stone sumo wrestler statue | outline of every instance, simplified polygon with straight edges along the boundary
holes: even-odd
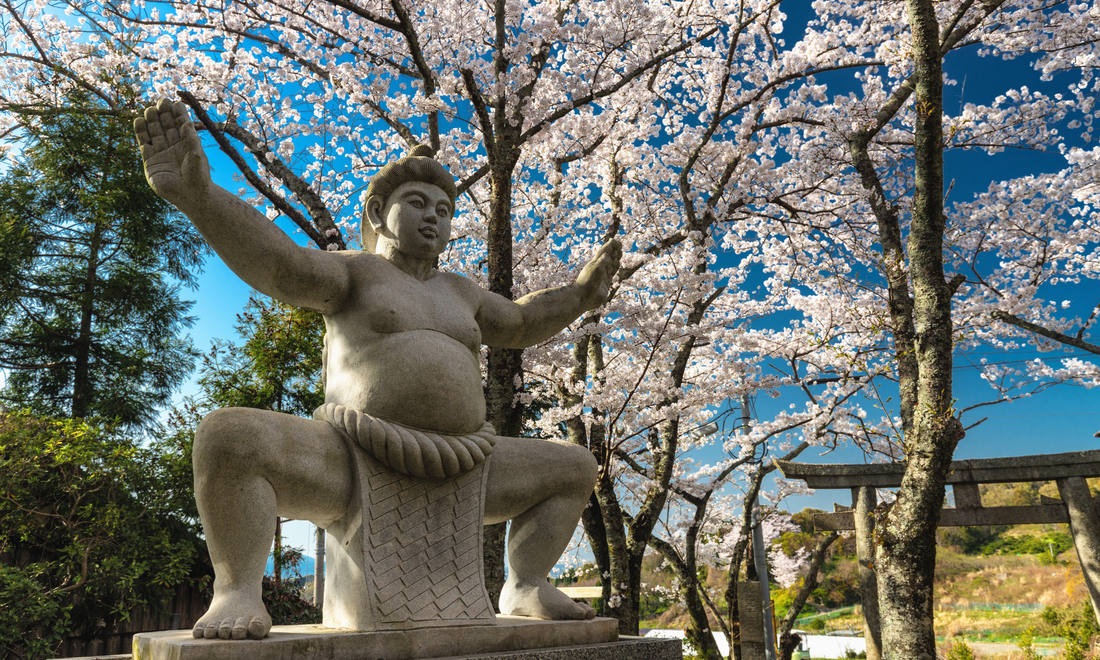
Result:
[[[380,170],[369,186],[363,222],[364,246],[376,243],[373,251],[328,252],[300,247],[253,207],[212,182],[202,145],[183,106],[163,100],[134,122],[148,181],[155,191],[187,215],[224,262],[250,286],[283,302],[322,312],[326,325],[325,407],[342,406],[385,421],[449,437],[477,441],[486,416],[478,354],[481,344],[520,349],[547,339],[583,313],[604,303],[622,253],[615,240],[601,247],[571,285],[537,292],[514,302],[484,290],[465,277],[436,271],[432,265],[449,241],[456,189],[450,173],[420,149]],[[261,601],[261,581],[277,515],[310,520],[324,528],[345,514],[354,487],[349,446],[331,423],[260,410],[230,408],[208,414],[196,432],[193,456],[196,498],[216,575],[211,609],[194,626],[194,637],[258,640],[268,633],[272,622]],[[574,603],[545,579],[570,539],[596,479],[596,462],[585,448],[541,439],[499,437],[491,444],[485,495],[484,523],[513,521],[508,542],[509,574],[500,599],[500,612],[549,619],[583,619],[595,616],[591,607]]]

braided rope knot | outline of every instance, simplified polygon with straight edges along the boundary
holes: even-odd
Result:
[[[497,437],[494,428],[487,422],[476,432],[463,435],[448,435],[412,428],[333,403],[326,403],[314,411],[312,418],[328,422],[335,428],[348,434],[360,447],[377,460],[396,472],[419,478],[450,478],[467,472],[484,462],[493,450]]]

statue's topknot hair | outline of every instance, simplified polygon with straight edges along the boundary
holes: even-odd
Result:
[[[362,249],[368,252],[374,252],[378,237],[369,223],[367,209],[373,197],[381,197],[384,204],[389,195],[403,183],[414,181],[429,183],[442,189],[449,197],[453,206],[458,193],[454,179],[448,170],[433,158],[435,151],[428,145],[421,144],[414,147],[406,156],[390,162],[378,170],[368,186],[361,221]]]

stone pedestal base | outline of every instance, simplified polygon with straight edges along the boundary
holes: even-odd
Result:
[[[367,632],[340,630],[308,625],[274,627],[268,637],[262,640],[195,640],[190,631],[171,631],[136,634],[134,640],[133,660],[315,660],[419,660],[485,657],[533,660],[677,660],[681,657],[679,640],[657,640],[630,638],[619,641],[616,620],[605,618],[583,621],[543,621],[524,617],[498,616],[496,625]]]

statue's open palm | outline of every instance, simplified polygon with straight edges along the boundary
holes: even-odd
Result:
[[[184,201],[197,199],[211,182],[208,162],[200,141],[184,106],[162,98],[156,106],[147,108],[143,116],[136,119],[134,123],[135,132],[139,143],[147,180],[155,192],[178,207]]]

